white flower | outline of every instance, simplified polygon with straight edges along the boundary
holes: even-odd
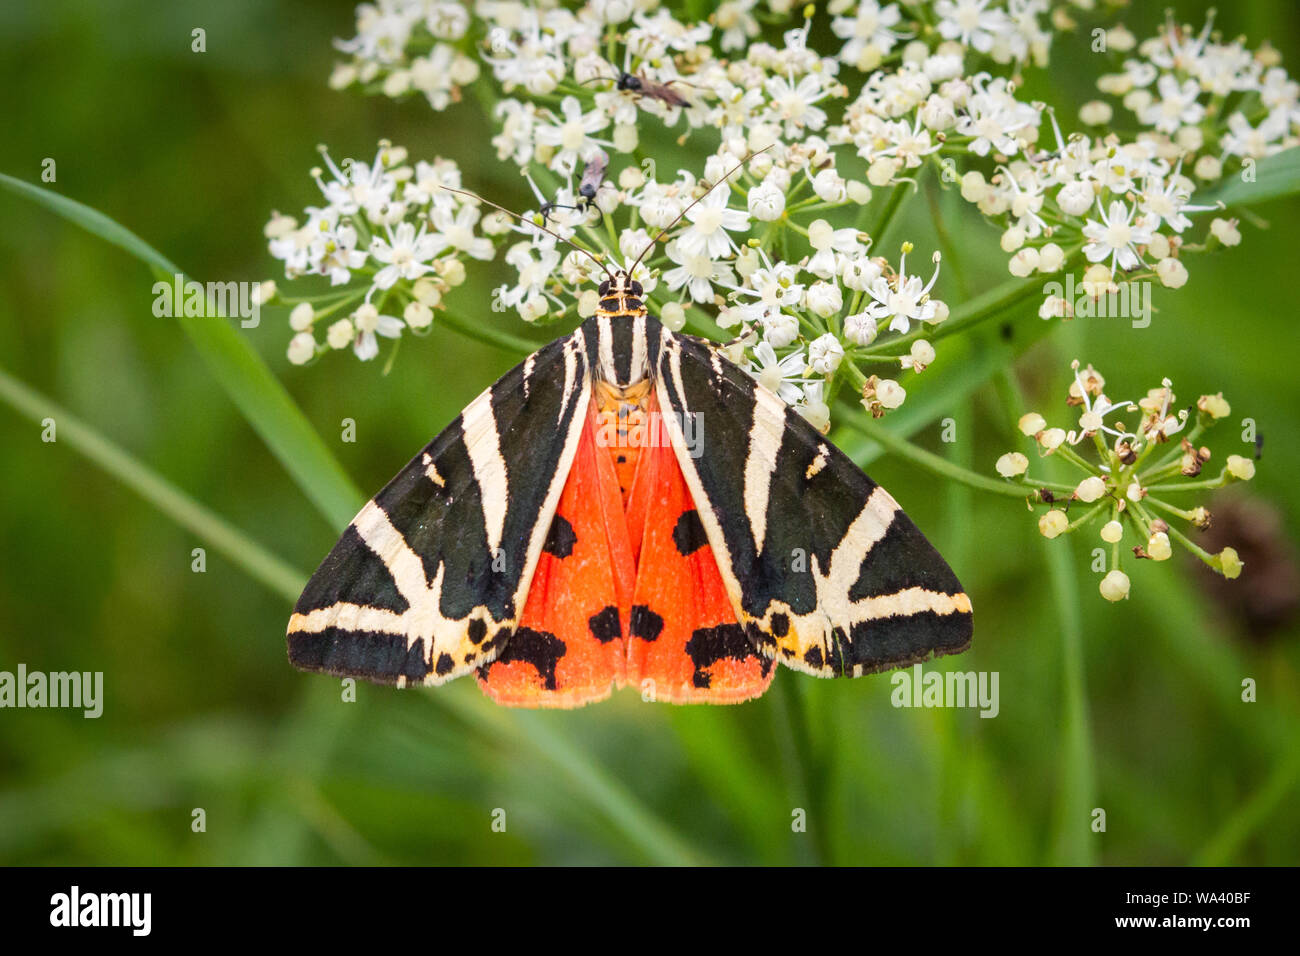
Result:
[[[685,217],[692,225],[680,235],[677,241],[681,249],[688,254],[706,256],[712,259],[725,258],[736,248],[728,232],[745,232],[749,227],[749,215],[744,211],[729,209],[727,205],[729,191],[723,186],[715,189],[687,210]]]
[[[877,321],[867,312],[861,312],[847,317],[844,324],[844,337],[855,345],[864,346],[869,345],[876,337],[878,333]]]
[[[1071,216],[1080,216],[1087,212],[1094,204],[1095,193],[1091,183],[1080,180],[1072,180],[1064,185],[1057,193],[1057,202],[1063,212]]]
[[[1117,569],[1113,569],[1103,578],[1099,585],[1099,591],[1106,600],[1113,602],[1117,602],[1128,597],[1130,590],[1130,580],[1125,573]]]
[[[808,234],[810,244],[816,252],[804,268],[810,273],[824,279],[828,279],[834,276],[840,271],[838,267],[839,255],[857,259],[861,253],[857,230],[852,228],[833,229],[827,221],[819,219],[809,225]]]
[[[765,181],[749,191],[747,197],[747,207],[751,216],[758,221],[767,222],[777,221],[785,210],[785,191]]]
[[[424,329],[433,323],[433,313],[431,308],[423,302],[413,301],[406,306],[403,317],[407,325],[413,329]]]
[[[808,348],[808,365],[817,373],[828,376],[834,373],[840,364],[844,356],[844,349],[838,339],[831,333],[825,333],[812,341]]]
[[[560,262],[560,253],[551,245],[535,245],[529,242],[519,242],[509,249],[505,257],[506,262],[518,271],[518,284],[512,288],[503,288],[499,295],[504,306],[522,309],[523,304],[537,297],[542,299],[542,291],[551,278]]]
[[[798,320],[793,316],[776,310],[764,316],[760,321],[764,331],[764,340],[775,348],[784,348],[793,343],[798,336],[799,326]]]
[[[877,320],[889,318],[889,329],[906,334],[912,321],[929,321],[934,319],[936,314],[936,303],[929,298],[929,292],[937,280],[939,272],[939,260],[936,254],[934,272],[928,283],[923,286],[920,276],[907,276],[905,269],[905,254],[900,260],[899,272],[892,281],[882,276],[874,281],[868,290],[875,302],[867,308]]]
[[[584,114],[579,100],[573,96],[566,96],[561,103],[562,120],[539,124],[535,131],[536,141],[540,144],[552,147],[557,150],[550,163],[551,168],[566,173],[571,173],[579,163],[582,156],[589,155],[596,147],[612,145],[607,142],[594,139],[591,135],[605,128],[609,122],[609,116],[601,110],[594,109]]]
[[[809,310],[822,317],[826,318],[839,312],[843,305],[843,295],[838,283],[819,281],[809,287],[806,297],[806,304]]]
[[[708,255],[692,254],[684,250],[676,240],[669,243],[665,252],[678,267],[666,271],[662,277],[669,290],[674,291],[686,287],[694,302],[705,303],[711,301],[713,294],[713,281],[719,281],[734,285],[735,279],[734,273],[729,265],[714,262]]]
[[[295,365],[304,365],[315,355],[316,343],[310,331],[302,331],[293,336],[288,344],[287,356],[290,362]]]
[[[321,245],[312,252],[319,252],[316,271],[329,276],[332,286],[343,285],[351,280],[352,272],[364,265],[367,259],[367,253],[356,248],[358,237],[356,230],[351,225],[345,225],[317,240]]]
[[[1027,104],[1018,102],[1008,91],[1006,78],[998,77],[986,83],[987,74],[981,74],[972,79],[973,92],[967,101],[965,113],[959,118],[956,128],[958,133],[975,138],[968,148],[974,155],[985,156],[992,149],[1009,156],[1020,151],[1021,139],[1031,144],[1037,137],[1037,128],[1040,118],[1037,110]]]
[[[747,364],[747,371],[762,385],[779,396],[789,405],[793,405],[799,401],[803,394],[800,384],[802,383],[805,371],[804,356],[802,350],[798,350],[782,358],[778,358],[772,345],[765,341],[759,343],[753,350],[754,362]]]
[[[494,250],[491,240],[485,237],[476,237],[473,230],[480,218],[480,210],[475,205],[465,204],[453,215],[450,209],[434,207],[429,216],[435,232],[431,234],[437,245],[438,255],[449,248],[464,252],[476,259],[489,260],[493,258]]]
[[[1005,453],[998,458],[995,464],[996,471],[1005,478],[1012,478],[1023,474],[1027,471],[1029,463],[1028,459],[1024,454],[1017,452]]]
[[[1205,108],[1196,101],[1201,89],[1195,80],[1189,79],[1180,85],[1172,74],[1165,74],[1159,77],[1157,88],[1160,96],[1139,112],[1138,117],[1141,122],[1152,126],[1158,131],[1170,134],[1176,133],[1181,125],[1196,125],[1205,116]]]
[[[289,321],[290,327],[297,332],[302,332],[310,329],[314,320],[314,313],[312,305],[308,302],[302,302],[295,306],[290,314]]]
[[[404,327],[403,321],[395,317],[379,314],[377,309],[369,303],[365,303],[357,309],[353,318],[357,334],[353,349],[356,356],[363,361],[372,360],[378,353],[377,334],[389,338],[398,338]]]
[[[400,222],[395,231],[390,229],[388,241],[377,235],[372,241],[369,250],[370,257],[385,265],[373,278],[374,287],[381,289],[389,289],[400,279],[415,279],[430,270],[429,261],[440,251],[439,239],[426,234],[423,227],[417,235],[414,225],[409,222]]]
[[[777,119],[784,124],[785,134],[790,137],[801,137],[805,130],[820,130],[826,123],[826,112],[815,104],[828,95],[826,80],[821,74],[807,74],[795,84],[780,76],[769,78],[765,86]]]
[[[900,34],[893,29],[899,22],[901,15],[898,4],[892,3],[882,8],[877,0],[863,0],[857,4],[856,16],[837,16],[832,21],[832,29],[836,36],[847,41],[839,53],[839,59],[852,66],[875,67],[882,55],[890,52],[898,41]]]
[[[1009,33],[1013,26],[1005,11],[997,8],[987,9],[991,0],[939,0],[935,5],[935,13],[940,17],[939,32],[946,39],[955,40],[982,53],[989,53],[998,37]]]
[[[1151,241],[1151,229],[1133,219],[1134,210],[1121,200],[1113,200],[1107,209],[1103,209],[1099,198],[1097,208],[1100,221],[1086,219],[1082,232],[1087,241],[1084,247],[1085,255],[1090,262],[1098,263],[1110,259],[1112,276],[1117,268],[1127,271],[1134,269],[1142,262],[1136,248]]]

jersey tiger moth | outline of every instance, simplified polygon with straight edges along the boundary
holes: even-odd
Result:
[[[761,696],[772,680],[776,662],[821,677],[858,676],[965,650],[972,639],[971,605],[953,572],[893,499],[805,420],[705,340],[668,330],[643,307],[641,285],[620,271],[600,286],[601,307],[574,332],[539,350],[481,394],[359,512],[308,583],[288,624],[288,659],[301,669],[404,686],[439,684],[472,672],[491,699],[509,706],[574,707],[605,698],[617,687],[633,685],[648,699],[678,703],[733,703]]]

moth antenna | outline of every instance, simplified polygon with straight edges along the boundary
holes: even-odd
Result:
[[[538,229],[569,245],[589,258],[602,270],[612,282],[614,275],[604,263],[590,251],[569,240],[543,225],[537,223],[496,203],[486,199],[471,191],[439,184],[439,188],[472,198],[512,217],[525,224]]]
[[[752,151],[714,183],[700,196],[687,205],[677,217],[660,231],[650,242],[627,271],[629,277],[645,256],[659,241],[666,233],[675,228],[690,210],[705,198],[720,185],[727,182],[734,173],[741,168],[753,158],[772,148],[774,143],[759,150]]]

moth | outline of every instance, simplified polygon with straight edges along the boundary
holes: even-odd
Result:
[[[706,340],[667,329],[648,311],[632,265],[600,283],[598,310],[574,331],[532,354],[486,390],[360,510],[310,580],[291,614],[287,638],[289,659],[297,668],[403,686],[437,685],[471,673],[490,699],[507,706],[572,708],[606,698],[618,687],[633,686],[648,701],[733,704],[763,695],[778,664],[819,677],[859,676],[966,650],[972,640],[972,605],[953,572],[891,496],[804,419]]]

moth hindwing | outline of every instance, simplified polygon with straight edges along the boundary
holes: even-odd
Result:
[[[571,707],[600,699],[629,684],[648,701],[734,703],[763,694],[778,663],[819,676],[856,676],[966,649],[971,639],[971,605],[952,571],[890,496],[804,420],[703,339],[672,333],[645,312],[639,285],[621,273],[602,285],[600,309],[572,334],[540,349],[481,395],[359,512],[308,584],[289,623],[289,659],[300,668],[385,682],[436,684],[473,671],[486,694],[505,705]]]

